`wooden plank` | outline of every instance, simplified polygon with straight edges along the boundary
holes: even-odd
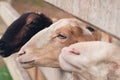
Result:
[[[17,14],[17,11],[14,10],[9,3],[2,1],[0,1],[0,15],[3,20],[6,24],[8,26],[16,19],[20,16],[18,12]]]
[[[11,55],[10,57],[4,58],[4,60],[6,64],[7,65],[10,72],[13,78],[13,80],[31,80],[27,72],[25,72],[27,71],[23,69],[20,65],[20,64],[17,63],[15,57],[17,56],[15,55]],[[2,19],[3,19],[7,26],[8,26],[16,19],[20,16],[11,6],[11,5],[5,2],[0,2],[0,15]]]
[[[0,35],[2,35],[5,31],[7,27],[6,25],[1,18],[0,16]]]
[[[50,3],[60,8],[61,9],[65,10],[65,11],[74,15],[77,17],[78,17],[86,22],[90,23],[95,26],[115,36],[120,39],[120,26],[119,28],[120,22],[120,0],[43,0]]]

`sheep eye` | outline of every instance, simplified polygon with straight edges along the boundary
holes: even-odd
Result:
[[[30,23],[33,24],[37,24],[37,22],[38,21],[34,20]]]
[[[61,34],[58,34],[57,38],[58,37],[61,39],[66,39],[67,37]]]

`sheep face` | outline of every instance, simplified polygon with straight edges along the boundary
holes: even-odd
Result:
[[[47,27],[52,24],[52,22],[50,18],[49,18],[45,15],[43,13],[39,14],[32,12],[28,12],[30,13],[26,13],[22,15],[9,26],[6,31],[3,35],[0,40],[0,55],[4,57],[7,57],[16,52],[19,51],[22,46],[34,35],[39,31]]]
[[[107,80],[105,79],[109,80],[113,80],[120,79],[120,75],[119,77],[120,71],[119,73],[120,69],[119,63],[120,59],[119,60],[120,55],[118,49],[119,51],[120,47],[106,42],[94,41],[95,42],[91,41],[93,42],[87,42],[77,43],[73,44],[68,47],[63,48],[59,57],[60,65],[64,70],[69,71],[77,72],[77,73],[79,76],[80,80],[86,80],[84,79],[91,80]],[[106,78],[110,78],[108,79]]]

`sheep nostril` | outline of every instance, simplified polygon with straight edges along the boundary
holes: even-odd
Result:
[[[18,54],[18,58],[19,57],[25,54],[25,52]]]
[[[76,55],[80,55],[80,52],[79,52],[73,48],[70,52]]]
[[[77,55],[81,55],[80,54],[79,52],[69,51],[72,53]]]

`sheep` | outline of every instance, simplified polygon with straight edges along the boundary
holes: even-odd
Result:
[[[77,75],[77,79],[74,80],[120,80],[120,46],[116,45],[115,44],[102,41],[91,41],[89,42],[81,42],[73,44],[67,47],[64,47],[61,51],[59,58],[60,65],[62,69],[66,71],[70,71],[73,72],[73,77],[76,77]]]
[[[42,13],[39,14],[34,12],[27,12],[23,14],[9,26],[5,32],[0,40],[0,55],[4,57],[7,57],[16,52],[19,51],[20,48],[35,34],[39,31],[47,27],[52,24],[52,20],[48,17]]]

